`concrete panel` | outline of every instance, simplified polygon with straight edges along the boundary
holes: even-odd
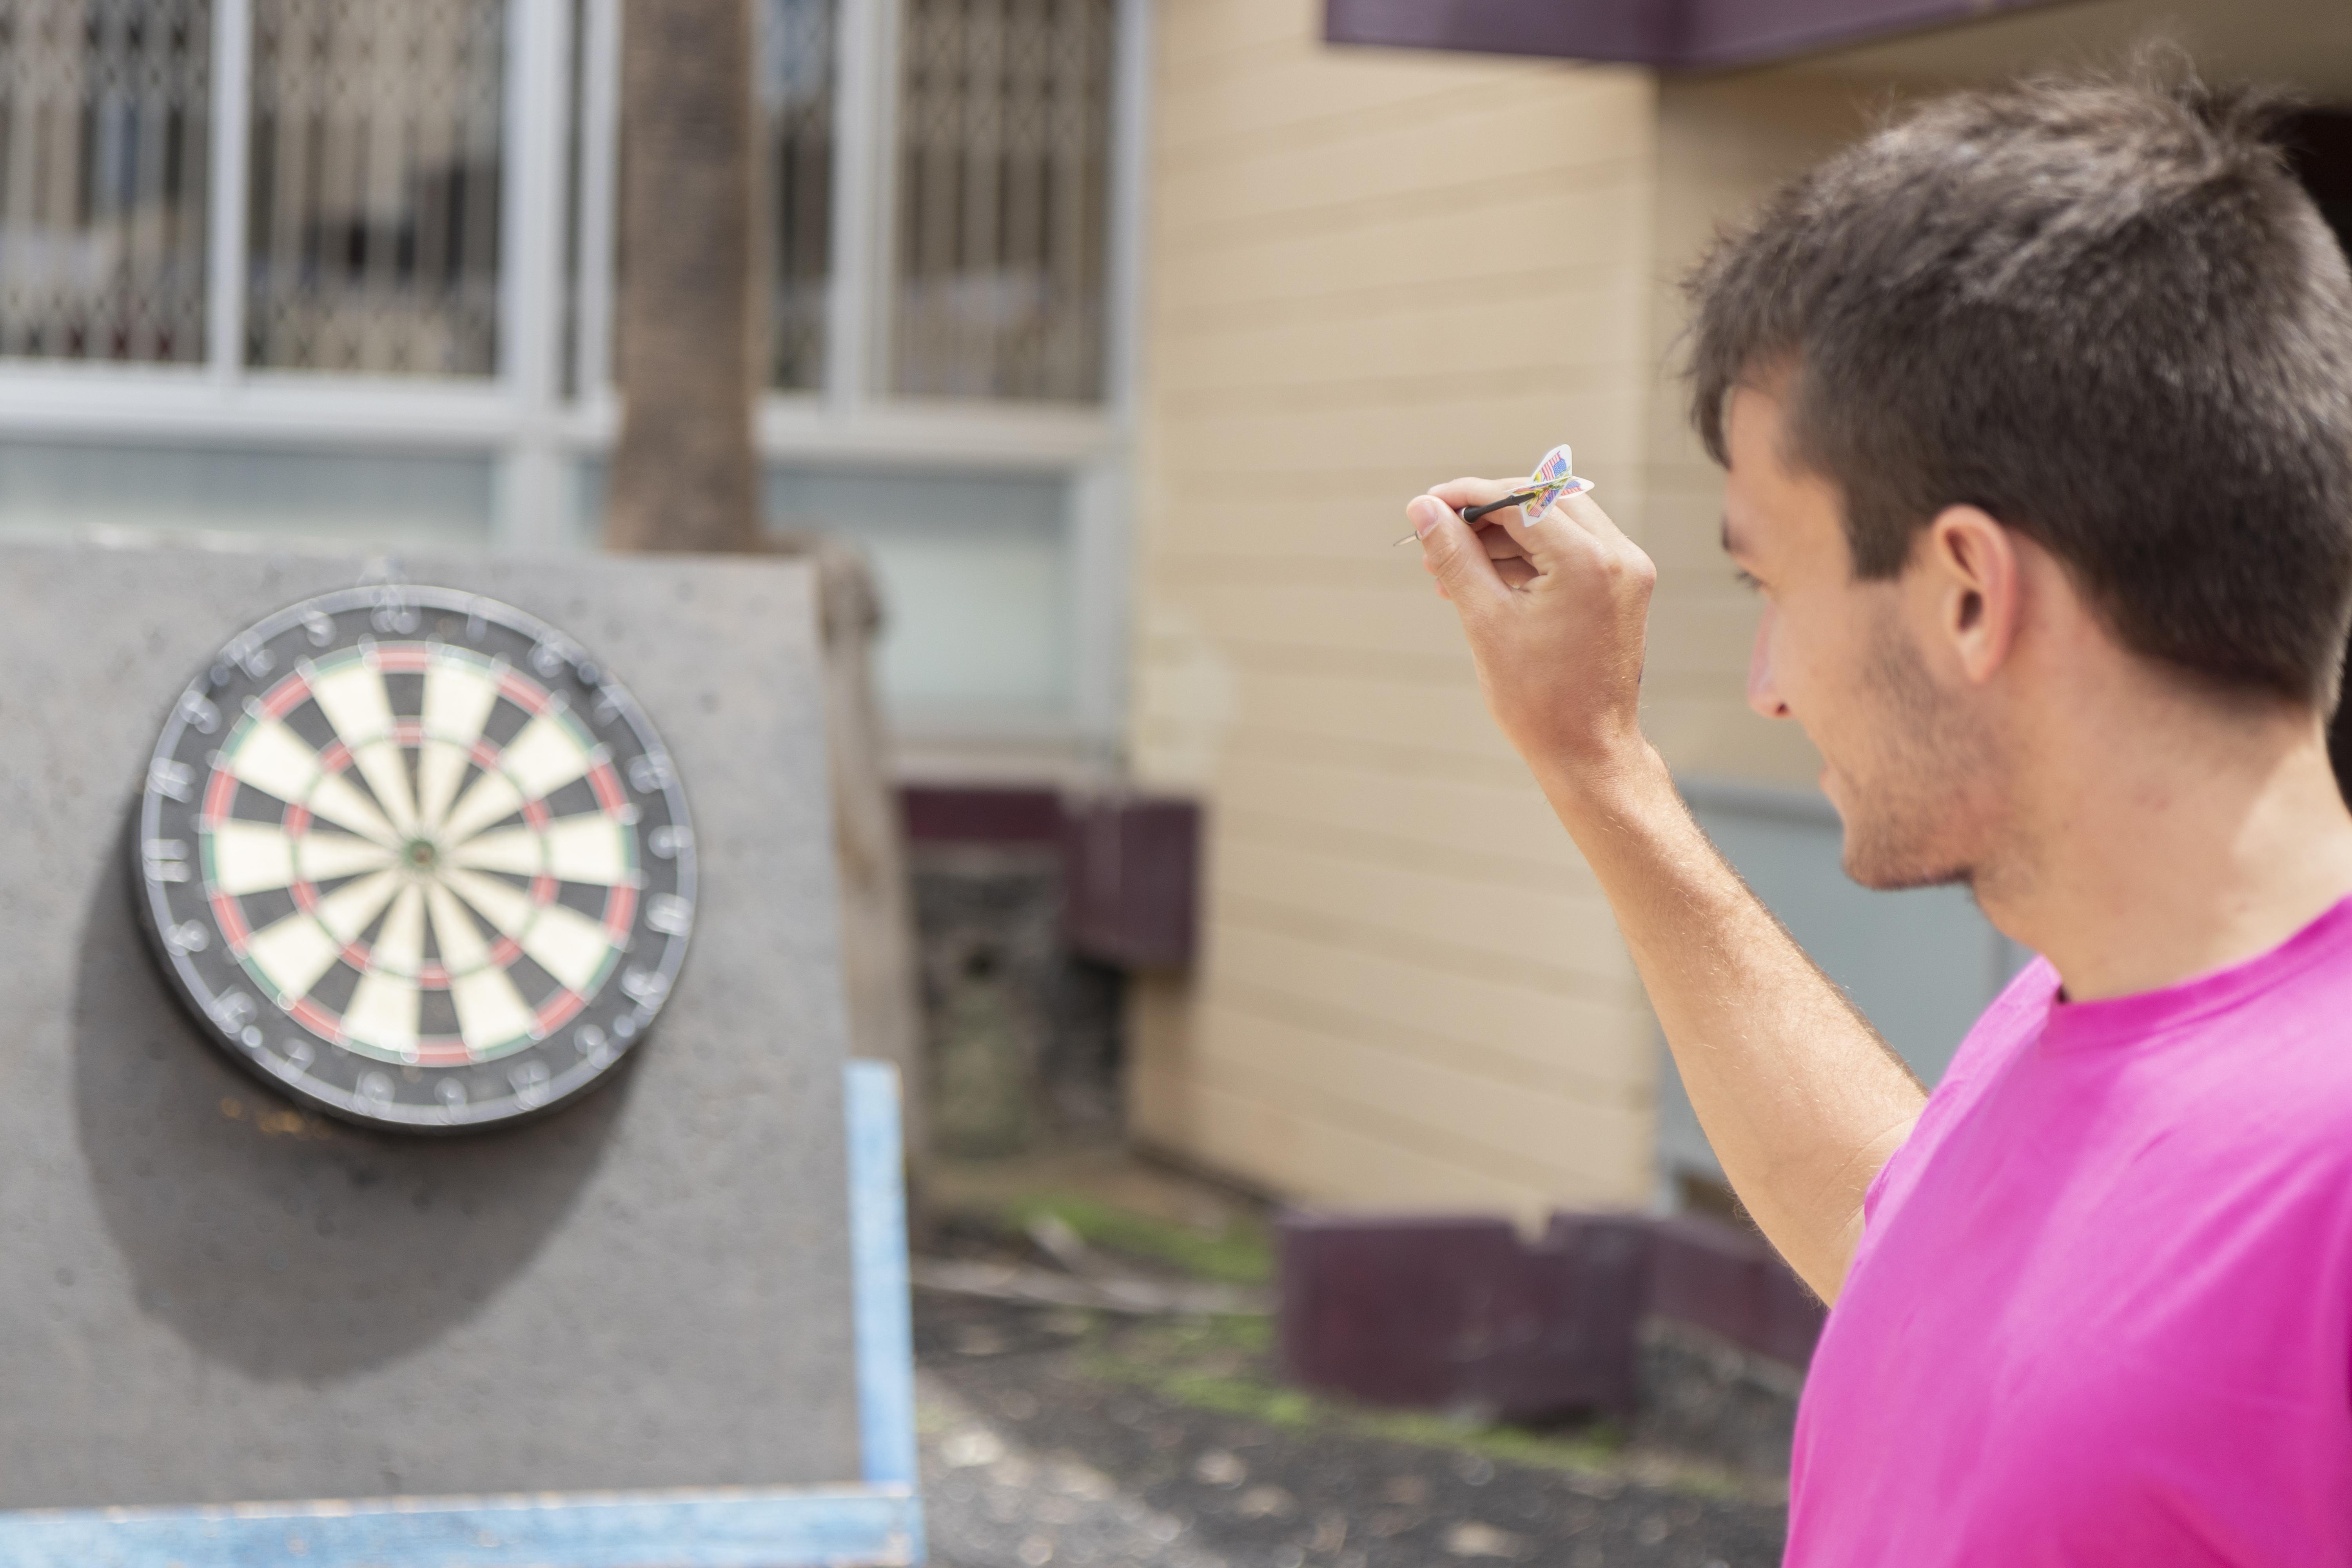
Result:
[[[693,950],[653,1037],[606,1085],[543,1121],[427,1142],[370,1133],[299,1112],[205,1043],[166,993],[133,922],[125,863],[132,794],[167,706],[222,642],[274,608],[360,580],[362,563],[331,558],[5,546],[0,561],[0,986],[14,1012],[0,1046],[0,1507],[845,1481],[858,1473],[841,1092],[844,1035],[812,577],[787,562],[407,559],[402,575],[499,597],[568,632],[633,689],[674,756],[695,817],[704,879]]]
[[[1843,868],[1843,828],[1834,809],[1820,795],[1717,781],[1685,781],[1683,789],[1697,820],[1720,851],[1831,980],[1841,986],[1924,1083],[1935,1086],[1977,1017],[2030,956],[1989,924],[1964,888],[1942,887],[1888,893],[1867,890],[1847,879]],[[1661,1039],[1660,1166],[1663,1182],[1685,1170],[1720,1180],[1721,1171]]]

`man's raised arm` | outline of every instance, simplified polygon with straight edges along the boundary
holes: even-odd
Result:
[[[1742,1204],[1793,1268],[1826,1300],[1838,1296],[1862,1229],[1862,1200],[1871,1180],[1916,1122],[1926,1093],[1883,1040],[1741,881],[1689,816],[1663,760],[1639,731],[1637,710],[1647,613],[1654,566],[1587,495],[1570,496],[1530,525],[1507,507],[1482,531],[1461,521],[1456,510],[1496,498],[1509,486],[1468,479],[1441,487],[1408,508],[1428,569],[1461,616],[1490,711],[1532,771],[1605,891],[1662,1025],[1699,1121]]]

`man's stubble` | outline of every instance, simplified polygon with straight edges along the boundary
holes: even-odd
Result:
[[[1976,886],[1984,847],[1983,830],[1997,776],[1998,753],[1989,729],[1979,716],[1939,689],[1891,605],[1874,623],[1861,691],[1867,715],[1862,754],[1840,767],[1845,787],[1843,870],[1858,885],[1878,891],[1948,885]]]

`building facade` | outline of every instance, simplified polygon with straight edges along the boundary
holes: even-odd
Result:
[[[1285,1196],[1339,1204],[1508,1210],[1720,1201],[1714,1171],[1600,891],[1483,711],[1455,623],[1398,539],[1404,499],[1455,474],[1514,474],[1565,439],[1612,512],[1659,562],[1645,718],[1710,833],[1928,1079],[2018,955],[1952,890],[1869,896],[1847,886],[1802,735],[1749,714],[1740,695],[1754,614],[1717,549],[1719,479],[1687,431],[1673,366],[1682,274],[1719,226],[1905,95],[2116,51],[2165,27],[2215,74],[2283,79],[2320,101],[2352,101],[2352,12],[2317,0],[2115,0],[1994,6],[1878,0],[1622,8],[1643,26],[1603,35],[1547,0],[1402,7],[1362,0],[755,0],[769,383],[756,422],[772,528],[840,534],[867,551],[888,603],[879,675],[906,779],[1181,794],[1207,808],[1198,961],[1129,986],[1128,1115],[1141,1142]],[[593,549],[613,437],[620,0],[0,0],[0,531],[272,540],[297,548]],[[2352,213],[2352,153],[2307,172]],[[1891,20],[1960,24],[1889,37]]]
[[[0,0],[0,528],[52,533],[228,534],[317,546],[543,551],[592,547],[600,534],[604,466],[616,429],[614,321],[620,0]],[[1146,37],[1141,0],[754,0],[771,374],[758,425],[773,527],[847,534],[875,558],[896,611],[879,658],[912,765],[1054,773],[1100,770],[1118,751],[1125,642],[1125,506]]]
[[[1520,0],[1410,7],[1367,0],[1176,0],[1159,19],[1141,390],[1132,767],[1150,784],[1197,792],[1212,805],[1202,963],[1136,989],[1129,1114],[1144,1140],[1286,1195],[1337,1204],[1541,1212],[1555,1205],[1721,1205],[1728,1201],[1600,895],[1532,784],[1486,721],[1454,620],[1397,539],[1405,498],[1455,474],[1518,474],[1555,441],[1570,440],[1602,503],[1658,563],[1643,717],[1705,826],[1780,916],[1931,1083],[1981,1006],[2022,960],[1957,889],[1870,895],[1843,880],[1836,819],[1814,786],[1819,762],[1796,727],[1757,719],[1742,697],[1755,612],[1718,550],[1720,478],[1689,431],[1675,364],[1683,277],[1717,228],[1906,97],[2063,63],[2116,58],[2150,34],[2173,37],[2210,75],[2283,81],[2320,103],[2352,100],[2352,12],[2310,0],[2108,0],[2086,5],[1756,0],[1743,6],[1572,7]],[[2322,199],[2352,195],[2342,153],[2305,164]]]

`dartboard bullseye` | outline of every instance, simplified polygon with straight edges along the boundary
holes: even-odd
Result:
[[[511,607],[449,589],[402,586],[353,589],[289,606],[236,637],[179,698],[151,757],[133,853],[138,900],[166,976],[213,1037],[247,1067],[315,1106],[365,1124],[423,1131],[481,1127],[543,1110],[586,1089],[645,1035],[676,982],[694,918],[694,843],[674,766],[635,703],[577,644]]]

